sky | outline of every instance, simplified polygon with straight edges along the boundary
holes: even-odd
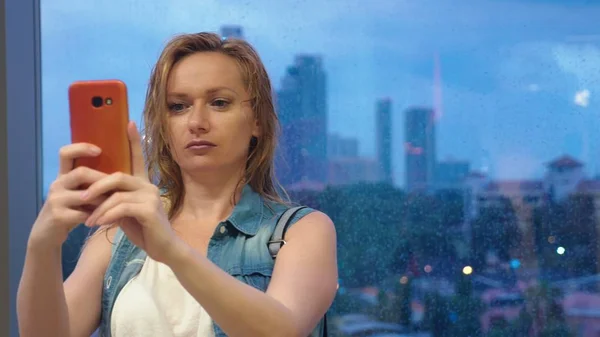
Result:
[[[42,83],[44,186],[55,178],[58,167],[58,148],[70,142],[67,91],[69,83],[77,80],[119,78],[129,85],[130,117],[139,123],[150,70],[164,45],[174,34],[218,30],[224,24],[243,25],[245,38],[258,50],[277,89],[287,67],[296,53],[322,54],[328,83],[328,123],[330,132],[359,139],[361,155],[375,156],[375,106],[377,98],[390,97],[393,101],[393,159],[395,180],[401,187],[404,183],[404,161],[402,150],[404,132],[403,113],[409,106],[434,105],[434,58],[439,57],[441,101],[437,130],[438,160],[450,158],[471,161],[473,169],[486,171],[496,179],[534,179],[543,176],[545,163],[565,153],[584,161],[589,175],[600,173],[599,102],[597,96],[600,91],[600,26],[596,23],[600,13],[600,2],[544,0],[503,1],[495,0],[468,1],[464,0],[392,0],[362,1],[356,0],[254,1],[180,0],[163,1],[119,0],[43,0],[41,4],[42,34]]]

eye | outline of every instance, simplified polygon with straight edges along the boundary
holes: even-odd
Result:
[[[174,113],[178,113],[182,112],[188,108],[187,104],[179,103],[169,103],[168,105],[168,109],[169,111]]]
[[[230,104],[231,103],[227,100],[220,98],[218,99],[216,99],[211,102],[211,105],[219,109],[223,109],[227,108]]]

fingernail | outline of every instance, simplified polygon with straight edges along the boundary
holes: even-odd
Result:
[[[82,200],[88,199],[86,198],[89,196],[89,192],[87,191],[85,191],[81,193],[81,196],[80,196]]]
[[[90,151],[92,154],[96,154],[96,155],[101,153],[101,149],[97,147],[92,147],[91,146]]]

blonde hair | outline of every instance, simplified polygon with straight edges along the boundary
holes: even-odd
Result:
[[[174,160],[169,149],[167,122],[167,102],[166,91],[168,78],[175,64],[187,56],[198,52],[216,52],[230,57],[236,61],[250,97],[250,103],[261,130],[261,137],[253,137],[249,145],[249,152],[244,175],[238,186],[249,184],[255,191],[268,200],[281,203],[287,203],[288,195],[276,179],[274,169],[274,160],[279,130],[279,123],[273,100],[271,83],[267,72],[257,52],[249,43],[238,39],[223,39],[217,34],[204,32],[200,33],[179,35],[170,40],[162,52],[151,74],[143,114],[144,123],[143,138],[143,146],[148,166],[149,178],[162,190],[167,206],[170,219],[180,210],[185,192],[180,168]],[[286,202],[281,198],[280,193],[285,194]]]

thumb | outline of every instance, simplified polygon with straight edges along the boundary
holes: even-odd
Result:
[[[139,177],[147,177],[147,173],[145,165],[145,161],[143,153],[142,146],[141,137],[136,125],[134,121],[130,121],[128,125],[128,136],[130,145],[131,153],[132,175]]]

